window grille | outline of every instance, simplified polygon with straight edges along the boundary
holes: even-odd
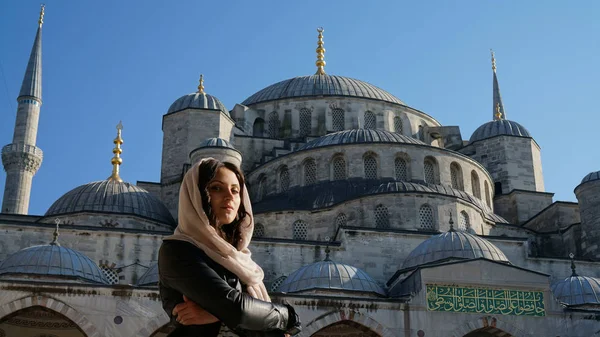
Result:
[[[103,273],[108,281],[110,285],[117,284],[119,283],[119,277],[118,272],[114,269],[107,266],[101,266],[100,268]]]
[[[407,171],[407,166],[406,161],[402,158],[396,158],[395,161],[395,172],[396,180],[401,181],[406,181],[408,180]]]
[[[375,158],[371,155],[368,155],[364,157],[364,168],[365,178],[368,179],[376,179],[377,177],[377,162]]]
[[[333,131],[340,131],[344,130],[345,126],[345,113],[343,109],[342,109],[337,108],[332,110],[332,117]]]
[[[394,117],[394,131],[399,134],[402,134],[403,128],[403,124],[402,120],[399,116],[395,116],[397,117]]]
[[[435,171],[433,162],[430,160],[425,160],[424,164],[424,168],[425,178],[426,183],[434,184],[436,183],[435,178]]]
[[[289,172],[287,168],[288,167],[285,167],[281,169],[280,174],[280,191],[282,192],[286,192],[289,190],[290,180]]]
[[[278,138],[279,124],[279,118],[277,112],[270,112],[268,124],[269,132],[269,137],[272,138]]]
[[[472,171],[471,176],[471,178],[472,192],[475,197],[481,199],[480,183],[479,180],[477,173],[474,171]]]
[[[364,117],[364,128],[367,129],[375,129],[376,127],[376,118],[374,113],[370,111],[366,111]]]
[[[275,292],[278,291],[279,286],[287,279],[287,276],[282,276],[273,281],[273,282],[270,289],[271,292]]]
[[[340,213],[336,218],[335,222],[336,224],[336,228],[341,226],[345,226],[347,223],[347,217],[344,213]]]
[[[311,120],[312,118],[310,109],[305,108],[301,108],[303,109],[300,109],[300,128],[299,132],[300,136],[305,136],[310,135],[311,131]]]
[[[387,207],[386,207],[382,205],[378,205],[375,210],[375,220],[376,228],[389,228],[389,215]]]
[[[461,231],[465,231],[470,228],[470,224],[468,215],[465,211],[461,211],[459,215],[459,222],[458,229]]]
[[[422,205],[419,210],[419,220],[420,228],[425,229],[431,230],[434,229],[434,225],[433,212],[432,208],[428,205]]]
[[[459,190],[463,190],[462,177],[460,168],[457,163],[452,163],[450,167],[451,175],[451,187]]]
[[[294,223],[293,228],[293,239],[296,240],[306,240],[307,238],[307,225],[304,221],[300,220],[299,220]]]
[[[333,161],[333,180],[342,180],[346,179],[346,166],[345,159],[342,157],[335,157]]]
[[[254,225],[253,237],[264,237],[265,233],[265,229],[263,224],[258,223]]]
[[[317,179],[316,176],[317,175],[316,166],[314,159],[310,159],[304,164],[304,169],[305,185],[308,185],[315,184]]]

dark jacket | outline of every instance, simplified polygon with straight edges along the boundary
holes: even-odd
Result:
[[[195,337],[200,336],[206,337],[217,336],[222,322],[241,336],[253,337],[258,336],[281,336],[285,333],[292,332],[300,326],[300,322],[293,308],[289,305],[284,305],[266,302],[255,299],[243,292],[242,286],[237,276],[209,258],[203,251],[191,243],[175,240],[164,240],[160,249],[158,262],[159,270],[159,289],[163,307],[177,328],[169,336]],[[177,304],[182,303],[184,294],[191,300],[218,318],[220,322],[204,325],[184,326],[176,322],[172,314],[172,310]]]

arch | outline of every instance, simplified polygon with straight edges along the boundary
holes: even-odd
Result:
[[[260,118],[256,118],[253,125],[253,136],[258,137],[264,137],[264,127],[265,123],[264,119]]]
[[[345,129],[345,112],[343,109],[339,108],[335,108],[333,109],[332,110],[332,125],[333,131],[341,131]]]
[[[365,179],[377,179],[378,175],[378,168],[377,157],[374,153],[370,152],[367,152],[363,157],[364,175]]]
[[[253,235],[253,237],[264,237],[265,235],[265,229],[264,225],[260,223],[256,223],[254,226]]]
[[[419,211],[419,227],[422,229],[430,230],[434,230],[435,228],[435,215],[431,206],[427,204],[424,204],[420,206]]]
[[[314,319],[307,324],[306,324],[301,333],[296,336],[303,337],[309,337],[326,327],[336,323],[347,321],[357,323],[365,327],[383,337],[395,337],[396,335],[386,327],[368,315],[355,310],[347,309],[343,309],[341,310],[332,311]]]
[[[403,122],[400,116],[395,116],[394,119],[394,132],[399,134],[403,134]]]
[[[290,182],[290,177],[288,167],[284,164],[279,170],[279,191],[282,192],[286,192],[289,190]]]
[[[410,181],[411,177],[410,176],[410,157],[405,153],[398,153],[395,159],[394,163],[395,177],[397,181]]]
[[[88,337],[99,337],[101,336],[99,331],[87,317],[66,303],[56,299],[40,295],[35,296],[30,296],[21,298],[0,306],[0,321],[4,320],[4,318],[24,309],[38,306],[51,310],[64,316],[72,322]]]
[[[261,174],[258,179],[258,184],[257,197],[257,201],[260,201],[266,196],[267,192],[267,178],[265,174]]]
[[[364,129],[375,129],[376,127],[376,118],[375,114],[371,111],[366,111],[364,115]]]
[[[163,310],[159,315],[152,317],[149,322],[146,322],[144,327],[137,332],[134,336],[139,337],[159,337],[165,336],[170,333],[173,328],[170,322],[170,319]]]
[[[437,184],[439,181],[439,171],[436,159],[434,157],[428,156],[424,158],[424,179],[426,183],[433,184]]]
[[[314,184],[317,182],[317,169],[315,160],[313,158],[309,158],[304,161],[303,167],[304,185],[305,186],[306,186]]]
[[[376,207],[374,215],[376,228],[388,228],[390,227],[389,216],[389,212],[387,208],[381,204],[380,204],[376,206]]]
[[[306,108],[302,108],[300,109],[299,120],[299,135],[302,136],[307,136],[311,134],[312,126],[312,113],[310,109]]]
[[[343,180],[347,178],[347,167],[345,159],[342,154],[335,154],[332,160],[331,169],[331,174],[332,180]]]
[[[487,181],[488,180],[484,181],[484,190],[486,202],[487,206],[491,208],[490,194],[489,185]]]
[[[467,321],[463,321],[453,332],[450,336],[455,337],[462,337],[468,335],[474,331],[482,329],[492,329],[500,330],[504,333],[506,337],[533,337],[533,335],[527,333],[511,324],[501,320],[494,316],[482,316],[476,319]]]
[[[296,240],[307,240],[308,234],[307,236],[308,229],[307,223],[302,220],[298,220],[294,222],[293,227],[293,239]]]
[[[279,117],[278,112],[274,111],[269,114],[268,123],[268,129],[269,137],[272,138],[278,138],[279,134]]]
[[[463,179],[462,170],[459,164],[455,162],[452,162],[450,166],[451,182],[451,187],[459,190],[464,191],[464,186]]]
[[[472,194],[477,198],[481,199],[481,194],[480,183],[478,175],[475,171],[476,170],[472,170],[471,175]]]

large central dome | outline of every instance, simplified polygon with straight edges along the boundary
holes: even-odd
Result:
[[[257,92],[241,103],[247,106],[257,103],[287,98],[319,96],[344,96],[364,98],[383,101],[402,105],[406,105],[402,101],[386,91],[368,83],[359,80],[341,76],[323,74],[297,77],[282,81],[269,86]]]

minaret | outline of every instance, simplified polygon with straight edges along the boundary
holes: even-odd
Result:
[[[493,120],[497,120],[506,119],[506,117],[502,100],[499,87],[496,71],[496,64],[495,55],[492,49],[491,52],[492,63],[493,77]]]
[[[41,43],[44,8],[42,4],[36,35],[24,78],[19,95],[17,99],[18,103],[17,114],[12,143],[3,147],[1,153],[3,166],[7,174],[2,206],[0,213],[21,214],[27,214],[28,210],[33,176],[38,170],[42,162],[43,156],[41,149],[36,146],[37,133],[40,109],[42,102],[42,47]]]

